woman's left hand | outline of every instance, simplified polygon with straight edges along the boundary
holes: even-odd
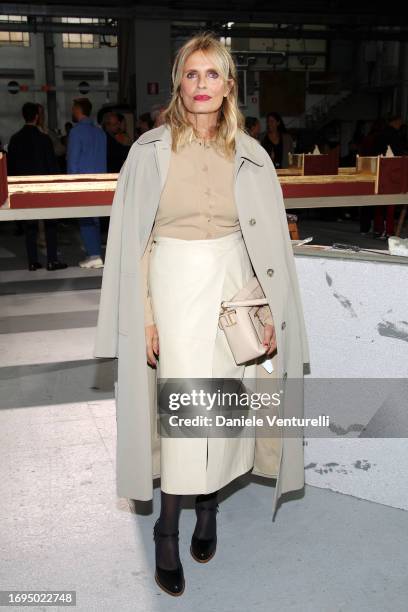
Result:
[[[274,352],[277,347],[276,340],[276,336],[275,329],[274,325],[266,324],[264,327],[264,339],[263,344],[267,347],[266,355],[270,355]]]

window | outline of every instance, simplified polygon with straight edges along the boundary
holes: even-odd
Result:
[[[0,30],[0,46],[15,46],[30,47],[30,37],[29,32],[15,31],[4,31]],[[0,25],[4,25],[4,22],[11,23],[27,23],[27,16],[0,15]]]
[[[117,36],[113,35],[109,35],[89,33],[63,33],[62,36],[63,48],[99,48],[103,46],[116,47],[117,45]],[[92,18],[61,17],[61,23],[78,24],[88,24],[105,25],[106,22],[102,19]]]

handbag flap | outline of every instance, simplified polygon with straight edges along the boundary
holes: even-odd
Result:
[[[238,301],[250,299],[255,298],[266,298],[263,291],[256,276],[253,276],[244,287],[239,290],[229,301]]]

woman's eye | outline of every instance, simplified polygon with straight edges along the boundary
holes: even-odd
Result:
[[[218,73],[215,71],[209,71],[208,75],[212,77],[213,79],[213,77],[217,78],[218,77]],[[196,76],[196,73],[194,72],[190,72],[186,74],[187,78],[190,78]]]

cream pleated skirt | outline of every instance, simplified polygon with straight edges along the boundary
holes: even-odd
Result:
[[[253,277],[252,266],[240,231],[220,238],[201,240],[185,240],[169,237],[157,236],[153,242],[149,264],[149,281],[152,306],[159,337],[159,353],[157,377],[164,378],[255,378],[255,365],[236,365],[223,331],[217,326],[221,300],[228,300]],[[161,489],[166,493],[179,494],[207,494],[219,489],[240,475],[252,469],[254,461],[255,437],[230,437],[172,438],[162,436],[160,442]]]

